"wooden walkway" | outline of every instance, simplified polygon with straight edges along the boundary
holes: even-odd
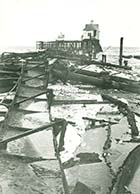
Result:
[[[57,148],[57,145],[53,131],[54,126],[61,125],[62,121],[60,119],[56,122],[52,121],[49,116],[49,112],[47,108],[45,112],[39,111],[37,107],[36,110],[28,109],[29,106],[34,103],[37,97],[44,95],[44,99],[46,99],[47,104],[47,92],[48,78],[47,63],[42,63],[36,64],[23,64],[20,76],[17,83],[17,87],[15,97],[10,105],[4,121],[1,125],[0,134],[0,151],[4,157],[17,159],[28,164],[28,163],[39,162],[46,166],[48,170],[52,171],[56,174],[59,170],[61,175],[55,179],[51,177],[47,177],[47,183],[49,188],[51,188],[51,192],[46,188],[46,191],[43,193],[53,193],[55,194],[60,193],[60,190],[63,190],[63,193],[68,194],[68,189],[66,180]],[[25,153],[19,146],[19,153],[13,153],[12,150],[18,149],[19,144],[26,148]],[[46,115],[46,120],[39,122],[39,119],[42,114]],[[30,116],[37,115],[37,119],[34,121],[30,120]],[[30,145],[28,144],[33,144],[34,150]],[[36,153],[36,150],[40,152],[41,154]],[[26,189],[24,193],[28,193]],[[11,194],[15,194],[11,190]],[[62,188],[59,190],[58,192],[58,188]],[[42,147],[47,145],[47,147]],[[38,150],[41,149],[42,151]],[[43,151],[46,150],[46,152]]]
[[[51,91],[48,87],[48,82],[49,74],[47,62],[30,63],[22,65],[21,73],[16,85],[16,92],[13,100],[4,99],[4,102],[1,98],[1,105],[5,105],[5,103],[10,103],[7,105],[8,111],[6,114],[4,122],[0,122],[0,193],[5,194],[14,194],[18,193],[25,194],[36,194],[41,193],[46,194],[70,194],[69,190],[70,190],[70,177],[76,181],[80,179],[81,182],[87,182],[87,176],[89,180],[88,189],[85,193],[90,192],[89,188],[94,185],[97,181],[97,174],[100,185],[104,184],[105,177],[111,174],[108,167],[105,163],[101,163],[101,168],[98,169],[100,160],[94,162],[89,165],[83,164],[77,168],[72,167],[68,176],[68,171],[64,170],[64,164],[62,165],[59,153],[59,148],[61,148],[56,138],[56,136],[65,125],[65,119],[56,119],[52,120],[49,108],[49,95]],[[58,98],[51,101],[51,105],[58,107],[62,105],[79,105],[110,104],[114,104],[127,110],[127,120],[130,127],[131,125],[131,134],[137,137],[139,131],[136,125],[134,114],[128,106],[119,100],[117,100],[107,95],[102,95],[105,101],[97,101],[97,99],[62,99]],[[101,154],[103,151],[102,146],[106,145],[106,138],[110,139],[106,136],[106,132],[103,128],[104,125],[98,125],[99,129],[95,136],[95,131],[87,131],[84,136],[88,151],[96,154],[96,148],[100,147],[100,143],[98,137],[102,136],[105,143],[101,142],[103,144],[101,147]],[[92,118],[85,116],[81,118],[90,121],[94,124],[96,122],[105,122],[105,126],[107,125],[118,124],[118,130],[113,130],[117,135],[119,129],[121,135],[123,132],[123,126],[119,125],[118,122],[112,122],[108,119]],[[130,147],[126,144],[125,150],[122,146],[123,153],[125,152],[123,160],[128,154],[128,147],[131,150],[137,146],[133,142],[129,142]],[[112,193],[118,193],[118,187],[120,178],[117,181],[112,187]],[[80,149],[73,154],[83,154],[85,149],[81,145]],[[113,139],[113,146],[120,146],[115,139],[116,135],[112,135]],[[122,174],[120,173],[120,177],[125,177],[125,165]],[[73,125],[75,122],[66,120],[66,122]],[[46,103],[42,111],[41,102]],[[0,115],[5,115],[5,111],[1,111]],[[75,188],[73,194],[79,194]],[[61,133],[60,138],[64,138],[64,134]],[[68,188],[67,180],[69,180],[69,186]],[[108,184],[104,187],[108,189]],[[84,188],[80,184],[80,188],[86,189]],[[137,152],[140,152],[138,146]],[[129,123],[130,117],[132,121]],[[108,147],[105,151],[109,151]],[[129,133],[124,132],[129,136]],[[105,176],[103,178],[103,171]],[[65,171],[67,176],[66,180]],[[117,190],[113,190],[114,187]]]

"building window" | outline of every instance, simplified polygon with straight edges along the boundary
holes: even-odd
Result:
[[[97,31],[98,30],[94,30],[94,37],[96,37]]]
[[[88,37],[90,37],[91,39],[92,34],[90,33],[88,33]]]

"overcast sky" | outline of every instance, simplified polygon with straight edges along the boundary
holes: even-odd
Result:
[[[120,37],[124,35],[124,46],[140,46],[140,26],[139,22],[140,14],[140,0],[0,0],[0,46],[34,46],[37,39],[38,40],[55,40],[62,31],[65,35],[66,39],[80,39],[81,35],[83,29],[85,24],[90,22],[90,20],[94,20],[94,22],[99,24],[100,28],[100,41],[103,46],[118,46]]]

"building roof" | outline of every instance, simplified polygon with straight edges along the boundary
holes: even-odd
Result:
[[[84,29],[83,30],[85,31],[89,31],[98,30],[99,25],[97,24],[89,23],[91,24],[86,24]]]

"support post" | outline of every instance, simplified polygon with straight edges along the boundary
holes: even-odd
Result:
[[[106,63],[106,55],[103,54],[102,57],[102,62],[105,63]]]
[[[122,62],[123,48],[123,37],[121,37],[120,40],[120,50],[119,61],[119,65],[122,66]]]

